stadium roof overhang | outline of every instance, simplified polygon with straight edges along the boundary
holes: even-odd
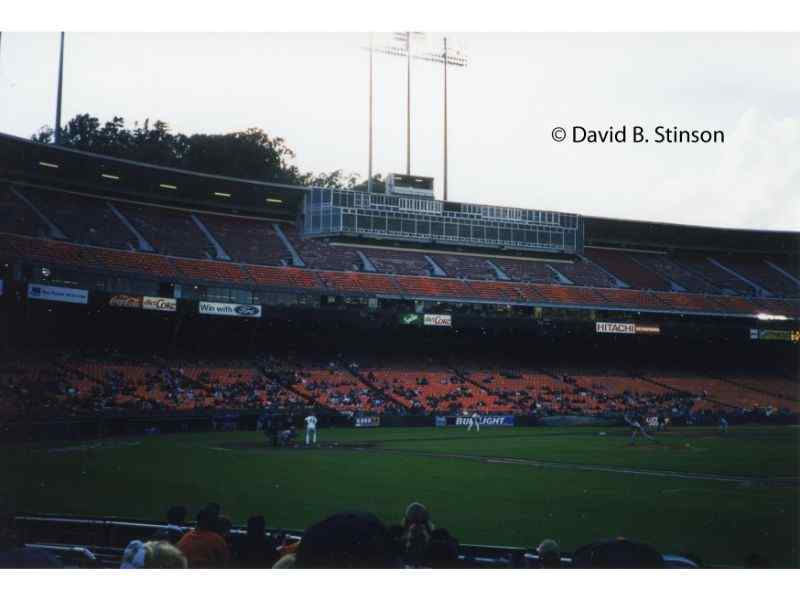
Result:
[[[54,186],[68,190],[150,201],[161,204],[249,214],[273,218],[294,219],[302,204],[302,199],[308,188],[269,182],[233,178],[164,167],[38,143],[18,137],[0,133],[0,178]]]
[[[666,223],[649,222],[597,217],[584,217],[585,246],[597,246],[660,251],[686,250],[697,251],[761,253],[768,254],[800,254],[800,233],[785,231],[770,231],[722,228]]]
[[[302,201],[309,188],[278,183],[227,177],[159,166],[39,143],[18,137],[0,133],[0,178],[52,186],[75,191],[147,201],[161,204],[282,219],[294,220],[302,209]],[[660,251],[682,250],[800,255],[800,233],[785,231],[764,231],[705,227],[667,223],[657,223],[598,217],[584,217],[584,245]]]

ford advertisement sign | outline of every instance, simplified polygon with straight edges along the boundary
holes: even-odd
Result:
[[[227,316],[254,318],[261,318],[261,305],[248,305],[224,303],[210,302],[201,301],[199,304],[199,313],[208,315]]]

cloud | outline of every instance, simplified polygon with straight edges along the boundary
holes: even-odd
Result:
[[[776,118],[754,107],[742,113],[731,130],[726,133],[725,145],[716,165],[707,165],[702,170],[675,178],[668,178],[655,188],[650,202],[662,216],[668,208],[678,222],[755,229],[795,230],[800,226],[800,116]]]

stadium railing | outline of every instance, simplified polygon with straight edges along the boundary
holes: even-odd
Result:
[[[159,532],[176,531],[187,532],[193,524],[179,527],[167,524],[134,519],[104,518],[33,514],[16,514],[12,519],[11,525],[18,546],[48,550],[57,555],[67,565],[88,568],[118,568],[124,549],[130,541],[135,539],[148,540]],[[459,560],[466,568],[534,568],[538,566],[539,556],[535,550],[521,547],[459,544]],[[297,541],[302,538],[302,530],[266,529],[267,540]],[[698,564],[686,557],[672,554],[662,554],[665,568],[698,568]],[[246,531],[243,527],[233,527],[230,533],[231,542],[245,535]],[[568,568],[574,565],[571,553],[562,553],[561,568]]]

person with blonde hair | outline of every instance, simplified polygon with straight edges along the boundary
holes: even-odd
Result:
[[[167,541],[151,541],[144,543],[139,540],[134,540],[129,543],[124,552],[120,567],[124,569],[131,568],[158,569],[184,569],[188,567],[187,559],[179,549]]]

